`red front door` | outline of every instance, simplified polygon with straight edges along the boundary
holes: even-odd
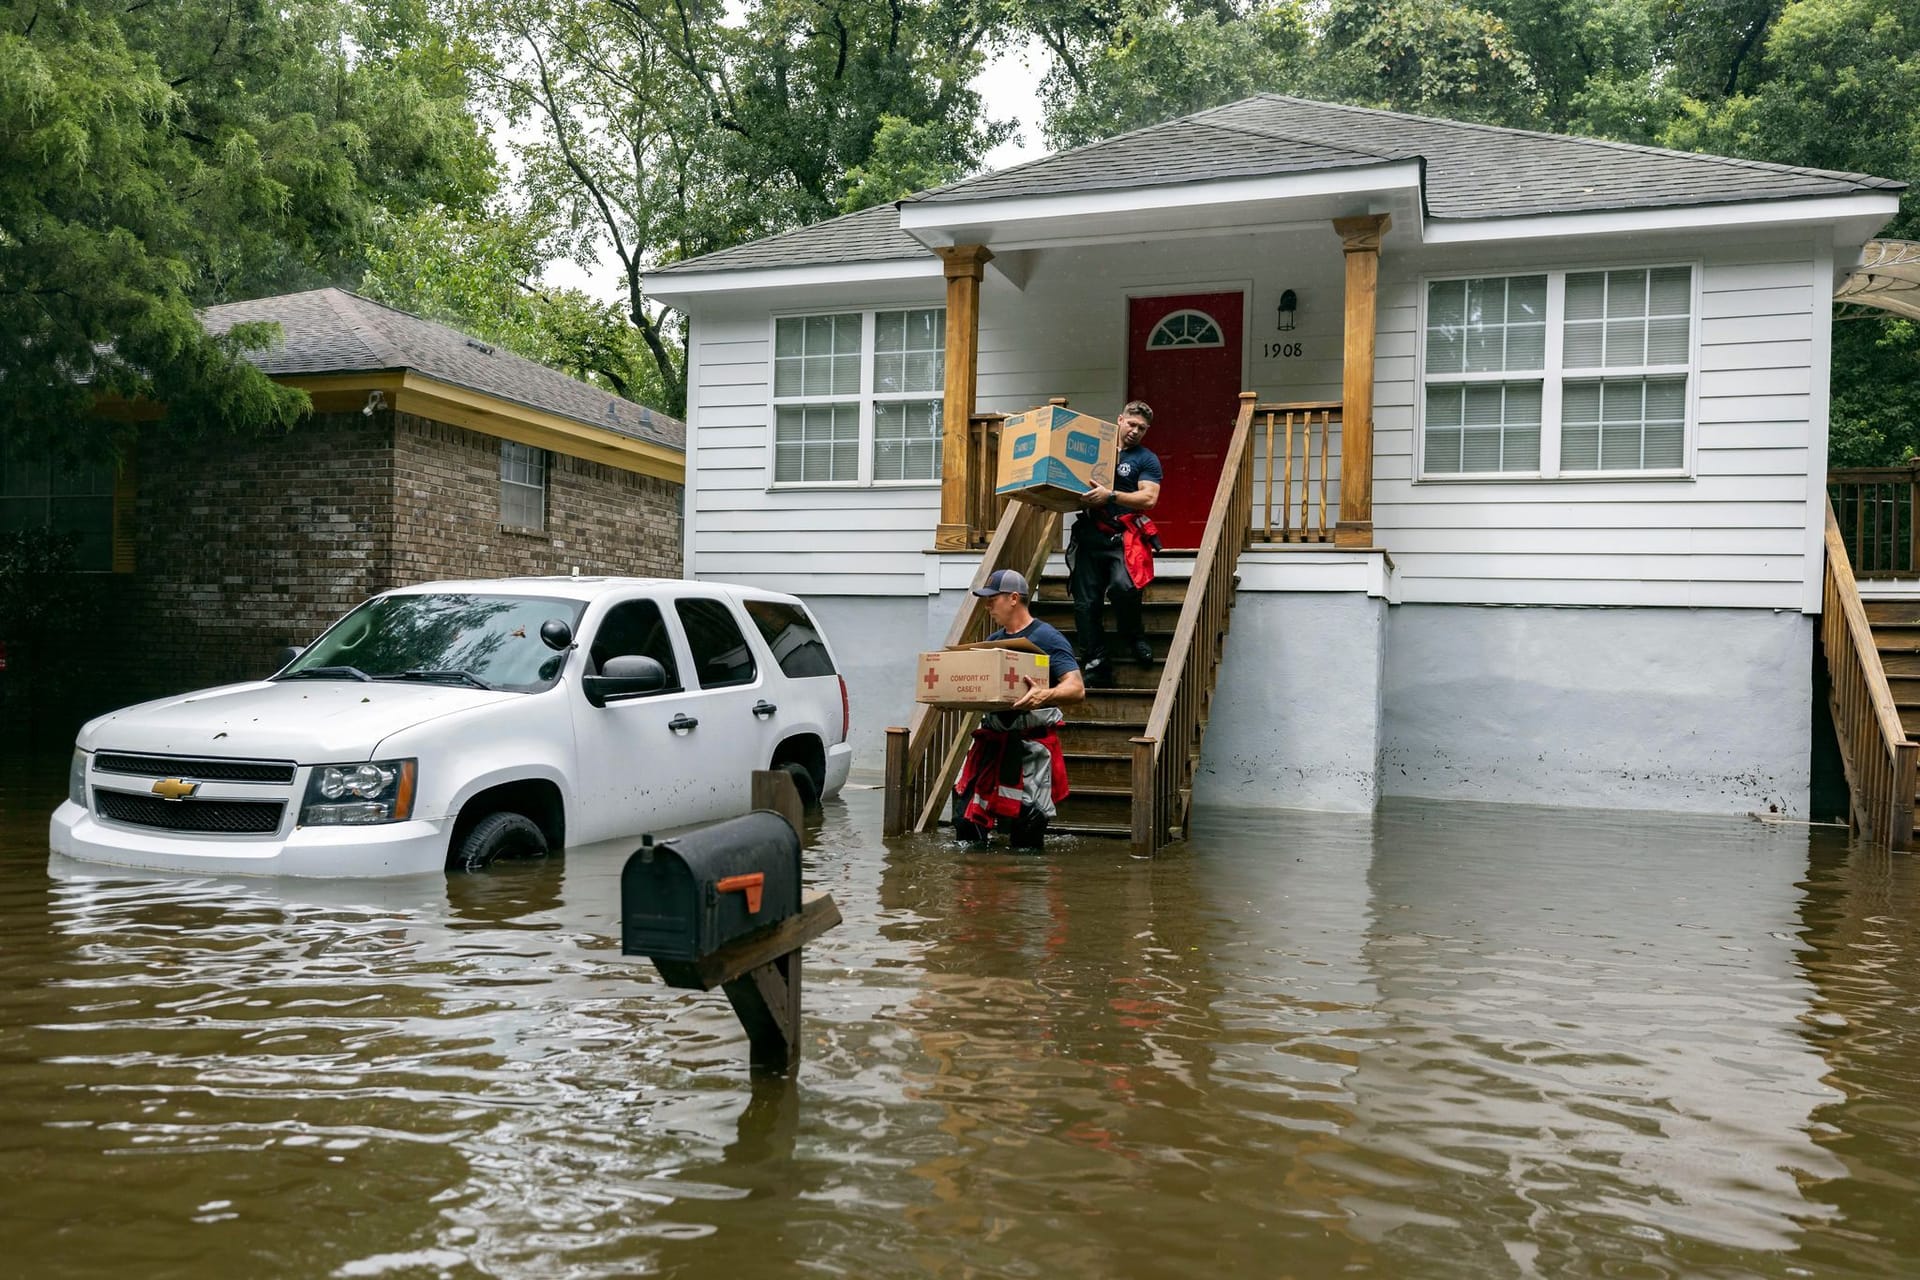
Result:
[[[1164,476],[1160,500],[1153,514],[1167,548],[1198,548],[1232,434],[1242,385],[1242,294],[1238,291],[1129,299],[1127,398],[1145,400],[1155,412],[1146,444],[1162,461]]]

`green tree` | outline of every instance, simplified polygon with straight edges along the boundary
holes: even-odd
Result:
[[[621,307],[654,361],[669,413],[685,411],[684,349],[642,287],[643,273],[661,263],[696,256],[811,222],[897,186],[910,171],[942,176],[968,171],[1003,132],[983,123],[982,105],[971,87],[990,28],[983,13],[942,0],[896,0],[883,6],[844,0],[752,0],[738,8],[669,0],[466,0],[460,30],[486,53],[476,72],[490,106],[520,132],[516,152],[530,213],[557,226],[563,251],[582,260],[611,257],[625,278]]]
[[[638,335],[617,306],[595,300],[579,290],[554,288],[537,282],[541,270],[558,256],[551,244],[551,231],[529,218],[508,214],[466,217],[438,208],[388,221],[370,252],[360,292],[381,302],[446,323],[572,375],[598,383],[617,394],[651,405],[663,403],[665,393],[657,371]]]
[[[247,326],[215,340],[200,330],[196,305],[352,278],[361,270],[372,221],[381,211],[476,204],[489,188],[491,157],[466,104],[448,47],[400,11],[373,12],[343,0],[183,0],[164,6],[81,1],[0,0],[0,335],[0,433],[24,443],[59,435],[102,395],[163,401],[181,422],[255,428],[287,425],[306,408],[305,396],[273,384],[244,361],[242,352],[272,340],[271,327]]]

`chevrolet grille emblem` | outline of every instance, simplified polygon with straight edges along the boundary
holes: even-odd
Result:
[[[196,794],[198,784],[175,778],[167,778],[156,781],[151,788],[152,793],[171,801],[178,801]]]

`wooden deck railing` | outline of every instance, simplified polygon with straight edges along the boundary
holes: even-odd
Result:
[[[1917,744],[1909,740],[1892,697],[1860,597],[1833,504],[1829,501],[1826,516],[1826,551],[1821,628],[1830,677],[1829,700],[1850,794],[1852,823],[1862,838],[1899,851],[1913,847]]]
[[[887,728],[883,833],[890,836],[909,831],[930,831],[937,822],[980,713],[917,705],[908,726]],[[975,588],[983,585],[990,574],[1000,568],[1013,568],[1037,583],[1048,557],[1059,545],[1060,514],[1025,503],[1009,501],[971,583]],[[944,642],[950,646],[984,639],[992,626],[984,599],[968,594]]]
[[[989,544],[1009,505],[1009,499],[996,496],[1000,427],[1008,414],[993,412],[971,414],[968,425],[969,479],[966,509],[969,546],[983,548]]]
[[[1920,488],[1920,462],[1898,467],[1832,469],[1828,475],[1828,497],[1856,578],[1919,577],[1920,555],[1916,555],[1916,490]]]
[[[1187,591],[1146,728],[1132,743],[1132,852],[1137,856],[1150,856],[1170,840],[1172,827],[1186,831],[1191,809],[1191,785],[1196,753],[1208,712],[1235,594],[1235,568],[1248,537],[1253,498],[1252,446],[1254,417],[1262,411],[1251,392],[1244,394]]]
[[[1252,532],[1253,539],[1264,542],[1300,543],[1333,542],[1339,507],[1334,506],[1334,521],[1329,521],[1330,441],[1334,426],[1342,421],[1340,402],[1305,402],[1256,406],[1253,430],[1261,442],[1265,466]]]

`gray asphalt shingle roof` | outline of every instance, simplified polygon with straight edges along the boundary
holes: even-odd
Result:
[[[442,325],[334,287],[211,306],[201,313],[203,325],[212,333],[223,333],[239,323],[272,321],[281,325],[284,342],[268,350],[251,352],[247,358],[270,375],[289,375],[410,370],[465,389],[678,450],[685,450],[685,428],[679,421],[550,368]]]
[[[1426,210],[1433,219],[1478,219],[1785,199],[1904,189],[1905,183],[1889,179],[1439,119],[1264,94],[911,196],[905,203],[942,203],[1150,187],[1365,166],[1395,161],[1423,161]],[[883,206],[661,268],[650,276],[919,257],[928,252],[899,229],[897,210]]]

